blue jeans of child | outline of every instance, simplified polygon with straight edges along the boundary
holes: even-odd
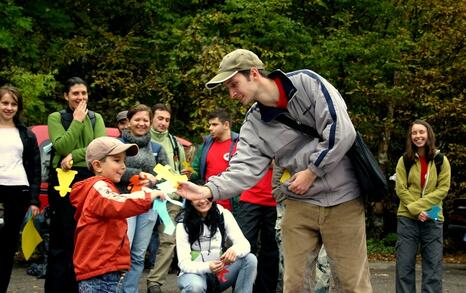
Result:
[[[111,272],[96,277],[80,281],[79,281],[78,285],[80,293],[117,293],[121,292],[121,289],[125,274],[121,272]]]
[[[126,275],[122,290],[122,292],[128,293],[131,292],[138,292],[140,276],[144,268],[144,259],[147,248],[149,244],[152,232],[158,215],[151,208],[148,212],[127,219],[128,225],[128,237],[130,242],[131,252],[131,266],[130,270]]]
[[[245,257],[236,259],[236,262],[226,267],[229,271],[224,277],[227,281],[223,283],[220,281],[220,289],[223,291],[234,285],[234,292],[252,292],[257,272],[257,259],[255,255],[249,252]],[[178,277],[177,283],[181,293],[194,292],[206,292],[207,288],[206,278],[206,274],[184,273]]]

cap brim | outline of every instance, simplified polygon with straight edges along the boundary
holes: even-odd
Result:
[[[220,84],[226,81],[232,77],[237,73],[239,72],[237,69],[236,71],[232,71],[222,72],[218,74],[208,82],[204,86],[208,89],[212,89],[216,87]]]
[[[113,155],[125,152],[127,156],[133,156],[137,154],[139,149],[137,145],[135,144],[121,144],[114,148],[108,155]]]

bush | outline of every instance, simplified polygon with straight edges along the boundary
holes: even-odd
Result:
[[[397,238],[397,237],[396,233],[390,233],[382,239],[376,239],[372,238],[367,240],[367,246],[368,254],[394,254],[395,252],[395,245]]]

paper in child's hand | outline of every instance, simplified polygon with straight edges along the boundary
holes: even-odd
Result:
[[[140,176],[139,175],[135,175],[130,178],[130,182],[128,186],[128,190],[129,189],[131,193],[142,190],[142,187],[145,185],[141,183],[143,182],[142,181],[147,179],[145,178],[140,178]]]
[[[178,188],[179,182],[183,182],[188,181],[188,177],[185,175],[180,175],[176,173],[167,165],[164,166],[160,164],[158,164],[153,168],[157,175],[156,178],[158,180],[164,179],[172,184],[173,188]]]

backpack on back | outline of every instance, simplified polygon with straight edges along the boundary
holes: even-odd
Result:
[[[386,178],[377,161],[363,140],[360,134],[356,130],[356,140],[346,154],[351,161],[356,178],[358,182],[362,197],[365,203],[372,202],[378,202],[387,197],[388,195],[388,184]],[[287,115],[279,115],[276,120],[311,137],[322,139],[316,130],[312,127],[299,123],[291,117]]]
[[[150,142],[151,146],[151,149],[156,163],[158,163],[158,156],[161,149],[161,145],[151,140]]]
[[[49,182],[50,176],[50,172],[54,172],[54,169],[58,166],[52,166],[54,155],[55,157],[55,150],[52,143],[50,141],[44,148],[43,164],[42,171],[42,181]],[[66,131],[69,127],[73,119],[73,113],[69,112],[64,109],[59,111],[61,117],[61,121],[62,125]],[[95,128],[96,120],[96,116],[94,111],[89,110],[88,113],[93,129]]]
[[[59,111],[59,112],[61,116],[61,122],[65,130],[66,131],[69,127],[73,119],[73,114],[70,112],[66,111],[66,109],[63,109]],[[96,120],[95,112],[90,110],[89,109],[88,113],[93,129],[95,128]]]
[[[434,160],[435,168],[436,166],[437,175],[439,174],[442,168],[443,163],[444,159],[444,154],[439,152],[435,155]],[[406,173],[407,178],[409,174],[411,168],[414,163],[414,161],[410,160],[405,153],[404,155],[403,153],[403,162],[405,167]]]

